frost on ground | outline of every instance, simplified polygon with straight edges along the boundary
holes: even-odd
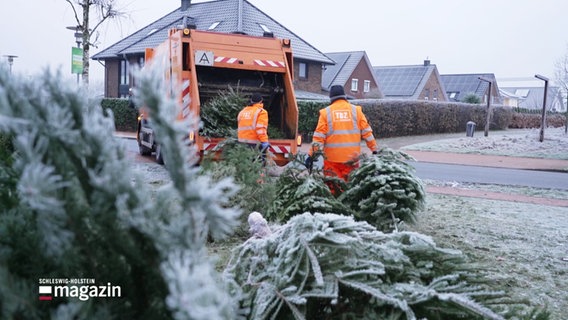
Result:
[[[468,254],[473,262],[487,269],[488,275],[498,287],[502,288],[518,301],[528,303],[534,306],[547,307],[552,314],[552,319],[565,319],[568,304],[568,251],[568,208],[546,206],[471,198],[464,198],[442,195],[428,194],[427,207],[419,216],[416,224],[407,227],[412,230],[432,236],[439,246],[458,249]]]
[[[473,264],[485,269],[497,288],[501,288],[520,302],[547,308],[552,314],[551,319],[565,319],[568,308],[568,247],[568,208],[434,194],[428,194],[426,210],[418,214],[418,221],[413,225],[408,225],[409,229],[432,236],[438,246],[458,249],[469,255]],[[564,132],[564,128],[545,129],[545,139],[543,143],[538,141],[539,130],[515,130],[489,133],[489,137],[484,137],[482,132],[476,132],[473,138],[463,137],[439,140],[408,146],[403,149],[472,153],[564,159],[568,159],[568,137]],[[558,199],[568,199],[568,191],[479,184],[459,184],[455,182],[425,181],[426,184],[452,184],[460,188],[501,192]],[[156,188],[170,180],[163,167],[152,163],[137,163],[137,167],[146,182]],[[232,247],[239,245],[242,239],[233,239],[235,243],[210,244],[210,250],[220,256],[218,267],[222,269]]]
[[[547,128],[544,132],[544,138],[543,143],[539,141],[540,129],[513,130],[509,131],[489,132],[488,137],[485,137],[482,132],[475,132],[474,137],[467,137],[439,140],[415,144],[403,147],[402,150],[441,151],[445,152],[478,154],[497,155],[568,160],[568,136],[565,132],[565,128]]]

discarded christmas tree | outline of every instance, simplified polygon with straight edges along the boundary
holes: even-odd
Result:
[[[272,221],[285,222],[294,216],[307,212],[314,213],[318,212],[329,213],[339,213],[347,215],[352,214],[351,210],[333,196],[329,188],[326,184],[326,178],[319,172],[315,172],[306,174],[303,162],[296,159],[295,162],[296,166],[289,166],[280,176],[276,183],[276,187],[277,193],[271,206],[266,213],[267,218]]]
[[[237,223],[238,210],[227,208],[226,203],[237,189],[228,178],[214,184],[209,177],[198,175],[190,149],[183,141],[188,123],[175,123],[174,102],[166,98],[166,92],[159,82],[161,70],[156,70],[138,79],[140,98],[149,109],[156,132],[164,149],[172,182],[152,194],[131,169],[123,148],[113,136],[114,126],[111,115],[104,116],[97,100],[90,99],[73,85],[61,83],[62,75],[46,72],[34,80],[24,81],[0,67],[0,133],[12,138],[14,153],[0,157],[0,183],[2,187],[0,209],[0,319],[232,319],[237,310],[209,260],[205,246],[207,236],[222,237],[231,231]],[[73,288],[63,285],[71,294],[51,295],[52,301],[39,301],[38,296],[39,279],[93,279],[96,286],[120,286],[120,296],[103,298],[93,296],[93,291],[86,297],[73,294]]]
[[[504,318],[487,307],[506,300],[502,292],[493,292],[483,285],[483,279],[473,273],[472,266],[461,252],[437,247],[429,237],[415,233],[403,232],[384,234],[365,222],[355,222],[352,217],[333,214],[305,214],[292,217],[289,222],[276,230],[273,234],[261,239],[250,239],[234,251],[233,256],[224,274],[235,283],[233,287],[243,291],[241,307],[249,309],[248,319],[501,319]]]
[[[249,102],[243,94],[239,93],[238,88],[234,89],[230,86],[228,86],[227,90],[219,91],[217,95],[211,98],[202,105],[200,109],[200,116],[203,123],[202,134],[204,137],[217,138],[236,137],[237,123],[237,117],[241,109]]]
[[[350,174],[347,189],[338,199],[348,205],[353,211],[357,220],[366,221],[380,230],[385,232],[397,230],[399,225],[404,222],[413,222],[417,213],[424,207],[426,194],[422,182],[414,173],[414,168],[403,160],[409,159],[405,154],[384,147],[378,154],[370,157],[361,157],[360,166]]]

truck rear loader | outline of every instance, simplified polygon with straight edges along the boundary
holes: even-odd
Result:
[[[276,164],[281,166],[291,161],[291,156],[297,153],[297,147],[301,142],[298,132],[298,108],[293,89],[293,56],[289,39],[283,39],[204,31],[187,28],[174,28],[169,31],[168,38],[155,48],[146,48],[146,64],[157,58],[169,60],[167,69],[164,75],[173,88],[182,88],[175,93],[179,107],[177,118],[181,120],[192,115],[199,115],[201,105],[214,98],[222,91],[229,87],[238,88],[239,92],[248,97],[253,93],[259,93],[263,98],[265,107],[269,116],[269,126],[277,126],[284,139],[269,139],[271,157]],[[140,154],[147,155],[155,153],[157,162],[163,163],[163,155],[159,142],[159,137],[155,136],[143,107],[138,121],[137,138]],[[211,152],[218,152],[217,145],[228,137],[218,138],[202,136],[199,130],[188,132],[189,139],[196,145],[201,156]],[[234,118],[235,130],[238,124]]]

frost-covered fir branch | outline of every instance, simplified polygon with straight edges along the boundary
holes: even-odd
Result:
[[[164,148],[173,182],[159,191],[155,202],[147,188],[130,168],[130,163],[126,160],[123,146],[113,137],[114,127],[112,115],[105,116],[97,100],[91,98],[71,84],[63,83],[60,74],[46,71],[35,80],[23,80],[0,69],[0,133],[13,139],[14,153],[9,157],[0,157],[1,185],[11,189],[0,194],[9,201],[2,203],[0,217],[0,318],[6,319],[23,317],[69,319],[78,317],[91,318],[206,319],[229,319],[235,316],[234,303],[212,268],[205,247],[206,234],[220,237],[230,232],[236,223],[237,211],[225,207],[225,202],[236,190],[230,179],[215,184],[206,176],[200,176],[192,166],[189,147],[183,145],[181,127],[170,118],[173,104],[155,82],[142,78],[140,95],[156,110],[154,124]],[[121,299],[100,299],[78,304],[76,298],[58,298],[48,304],[38,301],[38,278],[91,278],[101,283],[111,283],[122,287]]]
[[[414,168],[404,161],[408,159],[408,155],[386,148],[382,148],[378,155],[370,157],[362,157],[360,167],[356,169],[350,174],[347,190],[338,199],[347,204],[355,213],[357,219],[368,222],[383,231],[398,230],[398,225],[405,222],[415,222],[415,216],[424,206],[426,195],[422,181],[414,173]]]
[[[301,163],[299,167],[293,166],[289,166],[280,176],[276,183],[277,193],[271,206],[267,212],[267,216],[270,220],[284,222],[296,215],[306,212],[317,213],[315,212],[338,213],[349,215],[353,212],[346,206],[335,198],[326,183],[326,179],[320,171],[314,171],[308,174]]]
[[[437,247],[430,237],[410,232],[384,234],[365,222],[357,222],[351,217],[333,214],[312,214],[306,213],[294,217],[270,236],[260,239],[250,239],[235,250],[224,275],[239,285],[244,291],[242,306],[250,309],[249,319],[287,318],[326,319],[440,319],[461,318],[504,319],[492,309],[492,297],[504,295],[499,292],[493,292],[478,284],[478,279],[473,285],[469,282],[475,277],[466,258],[461,252]]]

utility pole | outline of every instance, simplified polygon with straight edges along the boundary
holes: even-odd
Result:
[[[4,57],[6,57],[8,61],[9,65],[10,75],[12,72],[12,68],[14,60],[14,59],[18,57],[19,56],[13,55],[4,55]]]
[[[539,139],[540,142],[543,142],[544,138],[544,131],[546,123],[546,105],[547,97],[548,83],[549,79],[548,78],[538,74],[536,74],[535,77],[545,82],[544,91],[543,105],[542,109],[541,124]]]
[[[484,136],[486,137],[488,136],[491,118],[491,102],[492,84],[492,80],[482,77],[478,77],[479,80],[483,81],[488,83],[487,104],[486,113],[486,121],[484,131]]]

